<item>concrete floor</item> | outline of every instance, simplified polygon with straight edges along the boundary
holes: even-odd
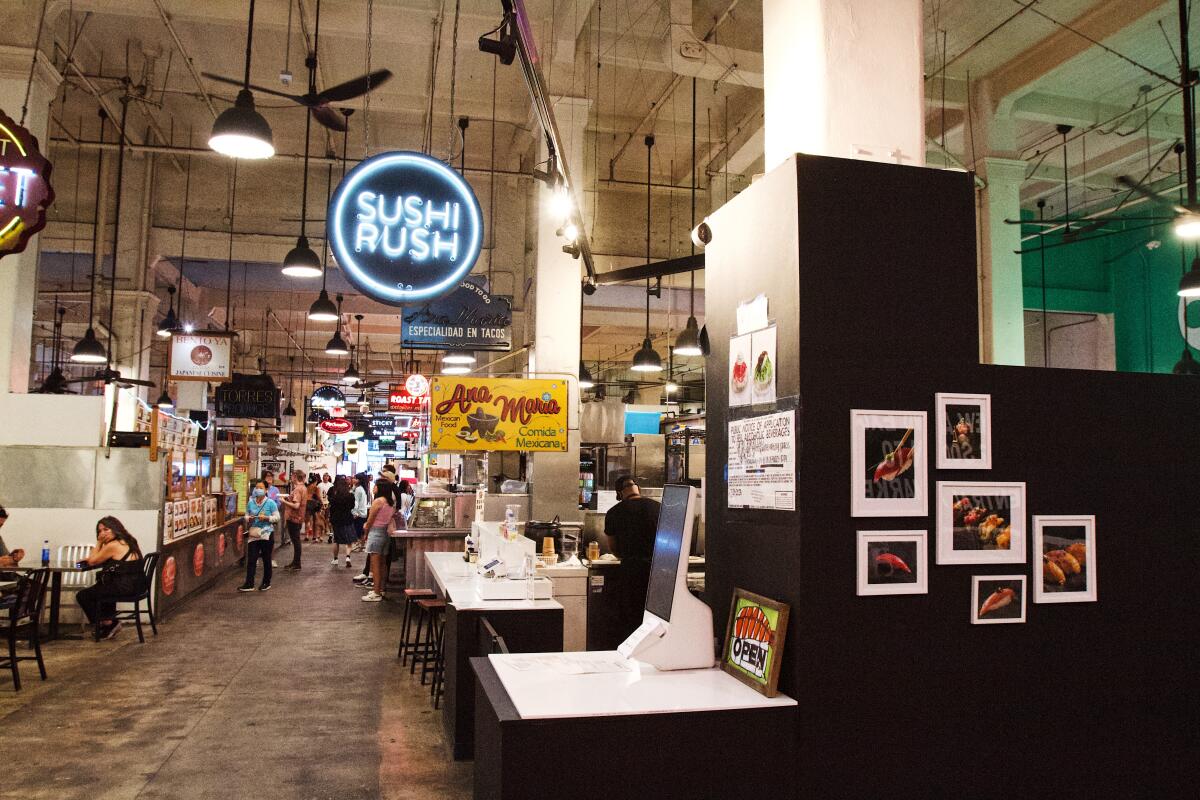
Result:
[[[39,681],[35,662],[22,662],[23,690],[15,693],[6,670],[0,680],[0,797],[111,800],[130,798],[275,798],[420,800],[456,800],[471,796],[472,764],[451,762],[438,713],[431,707],[427,691],[395,659],[401,611],[398,603],[364,604],[348,579],[359,572],[363,555],[354,555],[355,569],[330,568],[328,546],[306,547],[304,571],[294,574],[277,570],[270,593],[235,593],[241,577],[233,574],[191,601],[141,646],[131,625],[109,642],[57,641],[43,647],[49,680]],[[288,563],[289,549],[276,554],[277,563]]]

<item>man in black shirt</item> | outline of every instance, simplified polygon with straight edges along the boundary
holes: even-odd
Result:
[[[655,500],[641,496],[639,487],[633,477],[625,475],[618,478],[614,485],[619,502],[605,514],[605,533],[613,542],[614,554],[620,558],[618,582],[621,588],[619,607],[623,627],[631,633],[641,624],[649,579],[652,554],[661,504]]]

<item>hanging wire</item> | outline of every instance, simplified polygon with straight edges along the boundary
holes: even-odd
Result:
[[[184,318],[184,299],[183,294],[184,272],[186,261],[186,242],[188,226],[188,215],[190,200],[190,185],[192,162],[192,156],[190,152],[192,143],[192,132],[189,128],[188,144],[189,152],[187,157],[185,177],[185,194],[183,212],[183,227],[181,237],[180,263],[178,272],[179,316],[181,323]]]
[[[233,158],[232,171],[230,210],[229,241],[227,267],[227,283],[224,327],[226,331],[230,330],[231,315],[232,263],[234,232],[234,225],[236,206],[238,160]]]
[[[458,36],[461,0],[455,0],[454,16],[452,29],[451,72],[449,107],[449,113],[450,131],[447,150],[447,162],[451,164],[454,159],[455,115],[457,68]],[[459,129],[464,137],[466,132]],[[465,141],[461,144],[465,150]]]
[[[43,0],[36,33],[31,60],[29,74],[23,100],[19,125],[23,127],[26,120],[29,100],[40,48],[40,41],[43,30],[48,2],[48,0]]]
[[[497,87],[497,68],[498,58],[492,58],[492,94],[490,139],[489,183],[488,236],[489,241],[488,258],[488,284],[490,292],[494,292],[493,275],[492,271],[495,254],[494,215],[495,205],[495,186],[496,180],[495,165],[496,143],[496,109]]]

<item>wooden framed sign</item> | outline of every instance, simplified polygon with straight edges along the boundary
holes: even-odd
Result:
[[[786,634],[790,606],[736,587],[731,604],[720,667],[729,674],[768,697],[776,696],[781,661]]]

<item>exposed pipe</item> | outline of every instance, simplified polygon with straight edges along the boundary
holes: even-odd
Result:
[[[181,55],[190,74],[210,112],[214,119],[219,115],[216,109],[191,58],[176,31],[163,5],[162,0],[153,0],[154,4],[165,27],[174,43],[177,50]]]

